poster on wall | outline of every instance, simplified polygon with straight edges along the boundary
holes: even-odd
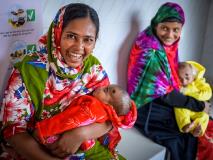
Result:
[[[2,100],[2,95],[7,83],[8,78],[10,74],[13,64],[19,61],[23,58],[25,54],[28,54],[36,51],[37,47],[37,42],[42,33],[42,13],[41,9],[42,9],[41,3],[37,1],[21,0],[1,0],[0,11],[0,49],[0,75],[1,73],[0,80],[0,103]]]

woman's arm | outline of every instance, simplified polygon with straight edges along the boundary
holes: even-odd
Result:
[[[107,113],[104,107],[105,104],[90,96],[84,95],[73,100],[72,102],[64,111],[57,114],[49,118],[42,120],[41,121],[36,123],[37,135],[38,138],[43,144],[47,143],[46,140],[48,137],[60,134],[78,127],[88,125],[96,122],[97,123],[102,123],[109,119],[109,116],[107,116]]]
[[[193,111],[200,112],[198,111],[202,111],[206,108],[204,107],[209,107],[209,105],[208,104],[203,102],[204,101],[199,101],[192,97],[183,95],[183,94],[176,90],[173,90],[173,91],[165,95],[160,97],[161,102],[164,103],[165,103],[173,107],[180,108],[184,108],[189,109]]]
[[[55,158],[47,153],[48,152],[45,152],[44,148],[41,147],[28,133],[24,132],[25,133],[20,133],[16,134],[8,139],[7,140],[10,145],[24,158],[28,160],[59,160],[59,158]]]
[[[11,151],[11,148],[16,152],[17,152],[23,157],[30,160],[43,160],[56,159],[47,154],[39,145],[27,132],[27,125],[29,117],[33,117],[33,107],[32,107],[30,102],[31,102],[30,98],[21,76],[20,72],[16,69],[14,69],[8,81],[8,86],[5,92],[4,97],[4,101],[2,105],[1,112],[2,118],[1,120],[3,125],[1,129],[2,135],[7,142],[11,145],[11,146],[10,150],[9,148],[5,146],[6,151]]]
[[[100,137],[108,132],[112,129],[112,124],[108,121],[104,123],[95,123],[77,128],[71,130],[66,132],[62,135],[60,139],[53,144],[49,145],[49,149],[51,149],[53,154],[60,157],[64,157],[71,154],[75,153],[83,142],[90,139],[95,139],[99,137]]]

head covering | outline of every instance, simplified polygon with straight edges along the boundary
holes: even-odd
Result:
[[[60,42],[61,38],[63,21],[63,17],[65,12],[66,6],[60,8],[55,17],[49,28],[48,33],[40,38],[39,43],[40,41],[40,50],[42,54],[48,54],[48,61],[52,69],[59,75],[65,78],[73,78],[77,76],[79,70],[75,68],[69,67],[65,62],[60,52]]]
[[[63,6],[63,7],[59,9],[56,15],[49,28],[48,33],[41,37],[39,41],[39,45],[40,53],[49,55],[48,56],[48,60],[49,64],[56,74],[64,78],[71,78],[71,79],[76,77],[80,74],[81,74],[84,69],[83,67],[85,66],[85,65],[74,68],[68,66],[63,58],[61,54],[61,50],[60,45],[61,38],[63,26],[63,20],[66,8],[70,6],[71,5],[66,5],[68,6]],[[88,58],[83,61],[85,62],[83,63],[87,63]]]
[[[178,4],[174,3],[166,3],[160,7],[157,13],[154,18],[153,18],[149,27],[139,34],[131,50],[129,59],[128,70],[128,92],[138,107],[140,107],[156,98],[157,98],[168,93],[175,88],[178,89],[179,87],[179,81],[176,73],[178,64],[178,40],[170,46],[164,46],[159,40],[156,36],[154,32],[154,28],[157,24],[162,22],[167,19],[172,18],[176,18],[182,23],[184,23],[184,12]]]
[[[170,18],[176,19],[183,24],[185,23],[184,11],[183,10],[179,5],[175,3],[168,2],[164,4],[158,9],[158,10],[156,14],[151,21],[151,26],[153,27],[157,25],[157,24],[166,20],[167,19],[172,19]]]

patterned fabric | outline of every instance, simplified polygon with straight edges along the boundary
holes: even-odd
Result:
[[[93,123],[102,123],[108,120],[110,120],[116,130],[112,132],[110,132],[111,138],[108,145],[110,150],[114,150],[121,138],[117,128],[131,128],[134,124],[136,120],[137,114],[136,106],[132,100],[132,105],[131,109],[127,115],[122,116],[118,116],[112,106],[103,103],[94,97],[86,95],[79,97],[72,101],[70,105],[65,111],[50,118],[37,123],[36,126],[38,133],[38,137],[42,143],[46,143],[50,136],[63,133],[65,131],[78,127],[87,125]],[[94,146],[94,143],[88,142],[83,143],[81,147],[82,150],[87,150]]]
[[[47,119],[48,118],[62,111],[70,104],[74,97],[90,93],[98,87],[108,85],[109,81],[107,74],[100,63],[95,57],[91,55],[84,60],[83,65],[77,68],[74,68],[67,66],[60,52],[60,40],[62,28],[63,16],[66,7],[62,7],[58,12],[49,29],[48,33],[42,37],[39,41],[40,44],[38,53],[27,55],[22,62],[18,63],[13,70],[6,89],[4,95],[3,103],[1,108],[0,121],[2,121],[2,129],[4,138],[7,138],[15,134],[32,130],[36,119]]]
[[[95,146],[93,147],[89,150],[85,152],[85,158],[89,160],[127,160],[118,153],[116,151],[113,156],[112,153],[108,150],[106,150],[106,149],[103,145],[98,142],[100,141],[96,141]]]
[[[151,24],[147,29],[139,34],[131,50],[129,59],[128,70],[128,91],[131,96],[131,98],[135,101],[138,108],[151,101],[156,98],[168,93],[175,88],[175,89],[179,89],[179,82],[178,77],[176,72],[178,63],[178,42],[179,40],[170,46],[163,46],[155,35],[154,30],[155,26],[159,23],[166,19],[170,18],[174,18],[179,19],[182,24],[184,24],[184,13],[180,6],[174,3],[166,3],[160,7],[157,13],[153,19],[152,18]]]

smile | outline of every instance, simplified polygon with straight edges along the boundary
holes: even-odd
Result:
[[[164,41],[170,42],[174,40],[170,38],[164,38]]]
[[[68,52],[66,55],[68,58],[74,61],[81,60],[83,57],[84,56],[79,54],[73,53]]]

